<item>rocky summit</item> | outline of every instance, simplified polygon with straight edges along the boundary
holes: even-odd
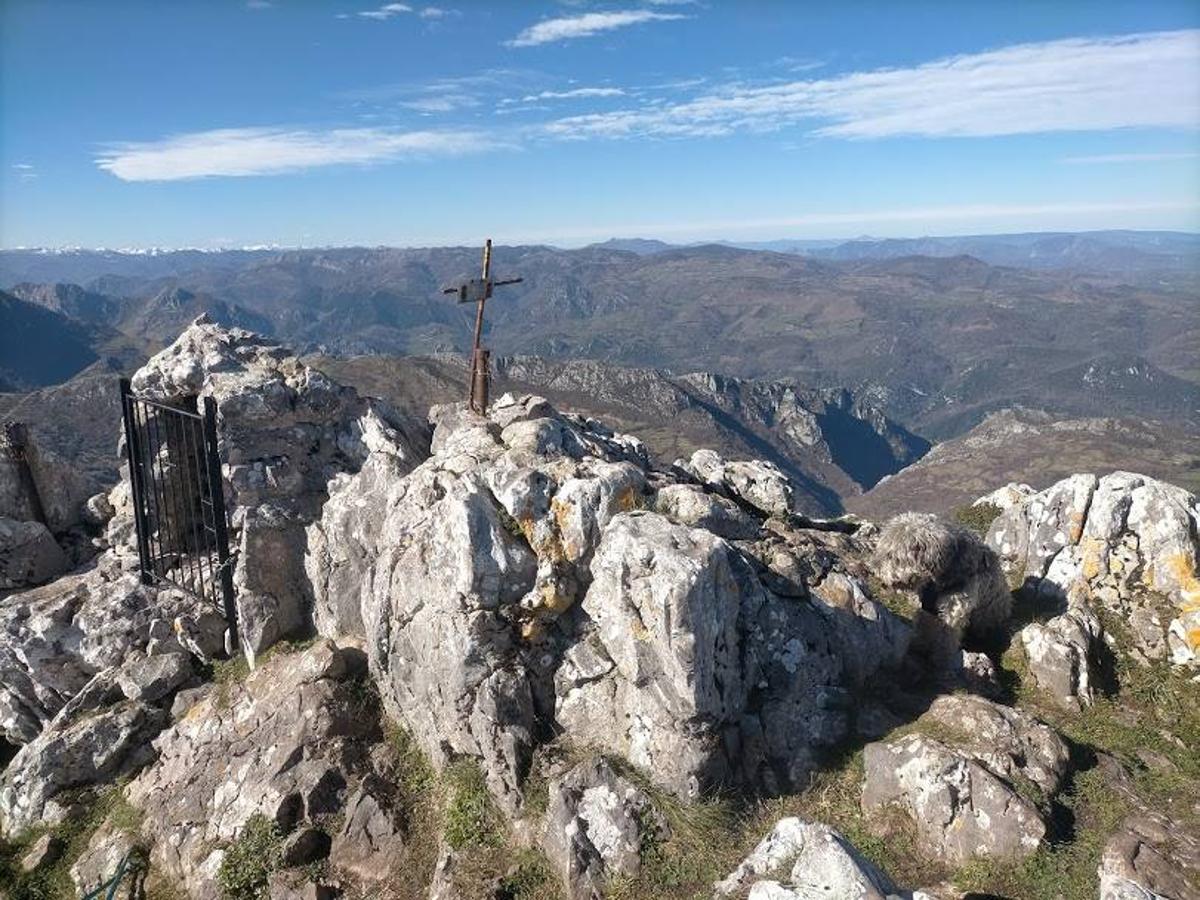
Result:
[[[1043,491],[993,485],[969,526],[911,512],[880,523],[800,515],[790,478],[774,464],[699,450],[670,464],[657,463],[640,440],[530,394],[503,394],[483,416],[459,404],[436,405],[422,421],[357,393],[256,334],[199,319],[134,375],[140,395],[194,411],[201,397],[215,399],[240,643],[232,659],[225,618],[181,589],[141,584],[129,479],[90,499],[64,475],[43,522],[34,520],[20,471],[0,468],[0,675],[0,897],[76,897],[120,873],[116,896],[215,900],[346,897],[504,900],[704,897],[769,899],[1010,897],[1200,898],[1200,618],[1200,505],[1187,491],[1136,473],[1076,474]]]

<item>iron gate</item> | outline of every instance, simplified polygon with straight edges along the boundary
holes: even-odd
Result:
[[[143,584],[168,584],[184,591],[225,615],[231,650],[237,647],[237,621],[216,428],[216,405],[210,396],[202,399],[201,413],[138,396],[132,392],[129,379],[120,379],[126,450],[134,507],[141,576]]]

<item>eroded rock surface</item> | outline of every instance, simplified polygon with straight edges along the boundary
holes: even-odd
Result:
[[[544,818],[541,845],[548,858],[558,871],[573,900],[601,900],[609,880],[615,876],[633,877],[640,871],[642,850],[648,841],[665,839],[670,831],[645,792],[620,775],[604,759],[595,759],[576,766],[549,784],[550,801]]]
[[[1064,741],[1051,729],[1024,712],[969,695],[940,696],[917,724],[920,731],[865,747],[865,769],[862,802],[864,812],[873,816],[894,806],[912,819],[922,851],[933,857],[957,865],[976,857],[1014,860],[1036,852],[1046,834],[1046,824],[1038,807],[1015,786],[1030,782],[1048,798],[1057,792],[1068,769],[1069,751]]]
[[[158,759],[129,783],[125,797],[144,814],[143,832],[154,839],[153,861],[197,898],[217,897],[215,878],[226,848],[255,813],[268,817],[287,836],[323,817],[347,814],[344,832],[337,835],[338,857],[352,867],[388,865],[374,851],[386,852],[389,840],[363,807],[365,792],[384,805],[387,796],[377,783],[372,794],[370,749],[380,738],[378,721],[372,711],[362,709],[352,681],[366,669],[361,652],[320,641],[304,651],[276,656],[241,682],[209,692],[152,743]]]
[[[870,863],[837,831],[823,824],[791,817],[780,820],[739,866],[715,887],[717,897],[741,896],[740,892],[749,888],[748,896],[754,900],[818,900],[822,898],[842,898],[846,900],[884,900],[896,896],[896,889],[887,875]]]
[[[42,523],[33,521],[19,521],[0,517],[0,596],[11,590],[20,590],[43,584],[65,571],[68,566],[68,558],[51,533]]]
[[[1200,582],[1198,578],[1200,506],[1195,496],[1182,489],[1135,473],[1117,472],[1098,479],[1093,475],[1074,475],[1012,507],[994,522],[986,538],[1010,573],[1029,588],[1064,605],[1086,601],[1107,609],[1123,622],[1131,637],[1131,645],[1125,649],[1144,659],[1168,659],[1179,665],[1200,666]]]

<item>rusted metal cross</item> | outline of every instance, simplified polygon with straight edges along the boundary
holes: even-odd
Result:
[[[490,351],[481,346],[484,307],[486,300],[492,296],[494,287],[520,283],[523,279],[519,277],[497,280],[491,278],[491,258],[492,242],[490,238],[485,242],[481,279],[471,279],[456,286],[444,288],[442,294],[457,294],[459,303],[477,302],[474,332],[468,402],[471,409],[481,414],[486,413],[489,401],[490,373],[489,369]]]

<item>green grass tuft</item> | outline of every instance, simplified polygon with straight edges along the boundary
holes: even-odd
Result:
[[[269,876],[281,865],[282,849],[282,836],[277,825],[262,814],[256,813],[247,820],[236,840],[227,848],[218,873],[218,884],[223,900],[262,900],[266,895]]]
[[[977,506],[967,505],[956,508],[952,513],[952,518],[959,524],[969,529],[982,537],[986,534],[992,524],[1003,512],[1001,508],[992,504],[985,503]]]
[[[448,844],[454,849],[459,850],[470,847],[499,845],[502,837],[503,821],[492,801],[478,763],[472,759],[460,759],[447,766],[443,774],[446,792],[444,835]]]

